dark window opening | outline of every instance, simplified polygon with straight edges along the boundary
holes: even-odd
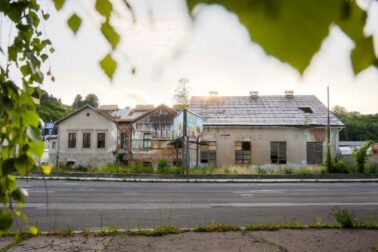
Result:
[[[204,143],[205,144],[200,147],[200,162],[206,164],[216,164],[216,142],[214,141],[211,141]]]
[[[238,164],[250,164],[251,162],[251,142],[247,141],[239,141],[235,142],[235,163]]]
[[[323,143],[321,142],[307,142],[307,164],[322,164],[323,160]]]
[[[106,137],[105,133],[97,133],[97,148],[105,148],[105,135]]]
[[[286,164],[287,160],[286,159],[286,142],[271,142],[271,162],[274,164]]]
[[[299,107],[298,109],[302,110],[304,113],[313,113],[312,109],[309,107]]]
[[[143,148],[146,149],[150,149],[152,145],[151,137],[151,133],[144,133],[143,136]]]
[[[90,148],[91,142],[91,133],[83,133],[83,148]]]
[[[52,143],[52,149],[55,149],[56,147],[56,142],[54,140]]]
[[[69,133],[68,134],[68,148],[76,148],[76,133],[71,133],[73,132]]]
[[[128,146],[128,134],[126,133],[121,133],[120,138],[121,138],[120,141],[120,148],[124,150],[126,150]]]

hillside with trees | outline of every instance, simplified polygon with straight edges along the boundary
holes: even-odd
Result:
[[[37,98],[41,101],[39,105],[37,105],[37,112],[42,120],[46,123],[51,121],[53,122],[59,119],[72,112],[73,110],[71,106],[63,104],[60,99],[55,97],[52,95],[47,93],[47,91],[37,88],[33,94],[33,97]]]
[[[347,127],[340,132],[340,141],[363,141],[372,140],[378,143],[378,114],[362,114],[358,112],[348,112],[344,107],[340,106],[336,106],[333,108],[333,112],[345,125]]]

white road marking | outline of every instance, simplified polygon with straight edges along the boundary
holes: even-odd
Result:
[[[147,210],[172,209],[199,209],[217,207],[290,207],[313,206],[378,206],[378,202],[362,202],[358,203],[350,202],[339,202],[335,203],[331,202],[298,202],[296,203],[282,202],[240,203],[234,202],[236,203],[220,203],[216,204],[200,203],[176,203],[173,205],[170,203],[113,203],[109,204],[97,203],[49,203],[49,209],[70,210],[134,210],[138,209]],[[46,203],[26,203],[24,208],[39,208],[42,210],[46,208]]]

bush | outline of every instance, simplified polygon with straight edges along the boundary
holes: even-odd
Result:
[[[267,170],[264,169],[258,166],[256,169],[256,174],[267,174]]]
[[[349,210],[344,209],[340,209],[337,207],[336,207],[332,209],[331,215],[336,218],[336,221],[340,224],[342,228],[353,228],[355,223],[355,217],[354,213],[347,211]]]
[[[166,171],[168,171],[170,167],[169,168],[169,163],[167,159],[162,158],[157,161],[157,169],[158,173],[163,174],[168,172]]]
[[[359,148],[354,150],[352,154],[355,160],[355,164],[357,169],[357,172],[362,173],[366,172],[365,171],[365,166],[369,159],[372,155],[371,153],[368,153],[368,149],[374,145],[374,143],[373,141],[369,141],[369,142],[365,144]]]
[[[326,168],[328,173],[333,173],[334,164],[333,163],[331,152],[330,144],[327,144],[327,149],[325,165]]]
[[[286,174],[294,174],[294,172],[293,168],[289,167],[286,167],[283,169],[283,173]]]
[[[378,174],[378,164],[370,164],[367,170],[367,173],[372,174]]]
[[[349,173],[349,170],[344,161],[342,160],[343,161],[339,161],[333,165],[333,173],[345,173],[343,174]]]

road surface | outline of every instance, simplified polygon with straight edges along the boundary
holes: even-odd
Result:
[[[47,187],[47,193],[43,180],[19,180],[20,184],[29,191],[29,197],[23,211],[29,216],[30,224],[37,223],[41,230],[46,231],[63,228],[70,225],[74,230],[83,229],[96,229],[108,226],[114,226],[121,228],[153,227],[163,224],[176,225],[182,227],[193,227],[209,223],[216,222],[237,225],[243,225],[255,223],[285,223],[295,218],[302,223],[307,224],[314,223],[317,216],[327,222],[335,223],[334,218],[328,214],[334,206],[339,206],[355,212],[358,217],[364,219],[373,218],[378,221],[378,183],[277,183],[271,184],[247,183],[147,183],[60,181],[46,181]]]

